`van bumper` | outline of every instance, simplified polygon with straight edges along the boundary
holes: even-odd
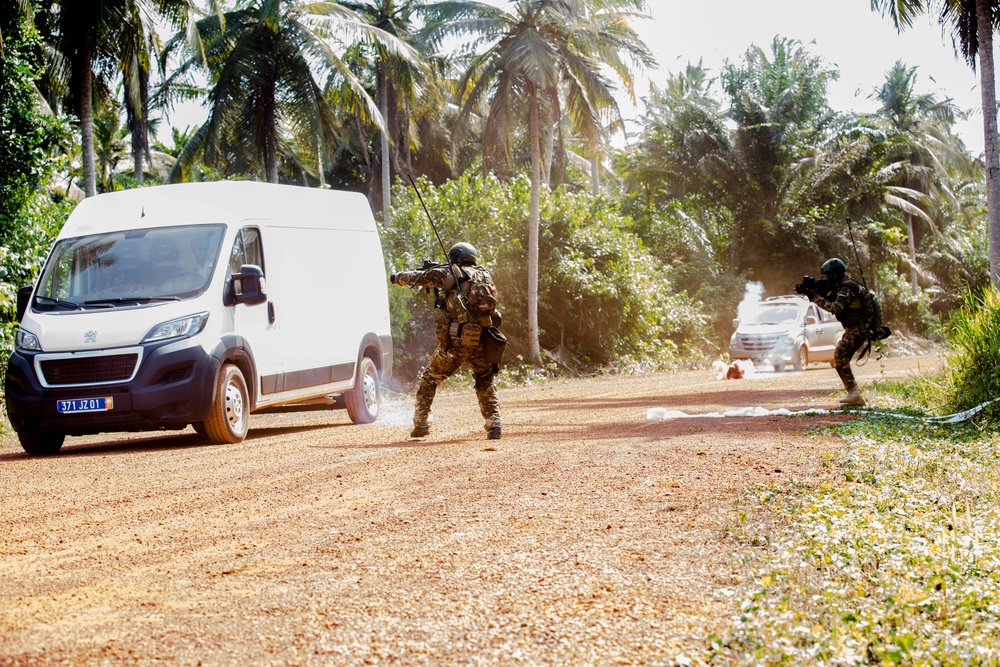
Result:
[[[5,386],[6,411],[15,431],[32,430],[78,435],[106,432],[139,431],[158,429],[180,429],[193,422],[208,418],[214,398],[215,382],[221,365],[219,359],[205,352],[203,347],[190,339],[144,347],[141,366],[131,381],[111,384],[79,384],[70,386],[46,387],[39,382],[34,365],[35,354],[18,351],[13,352],[8,362]],[[60,399],[111,398],[113,408],[104,411],[59,413],[58,407]]]

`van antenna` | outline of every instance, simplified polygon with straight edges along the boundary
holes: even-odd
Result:
[[[854,239],[850,216],[846,216],[846,222],[848,227],[850,238],[854,252],[858,268],[862,281],[862,285],[867,289],[867,285],[860,260],[857,245]]]

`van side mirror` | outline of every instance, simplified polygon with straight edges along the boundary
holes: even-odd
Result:
[[[815,316],[813,315],[807,315],[805,319],[805,323],[807,326],[811,326],[817,324],[817,320]]]
[[[265,282],[262,269],[255,265],[241,265],[240,272],[231,275],[227,292],[226,305],[231,305],[243,303],[250,305],[264,303],[267,299],[265,288]]]
[[[16,299],[16,321],[20,323],[27,309],[33,290],[33,286],[23,286],[18,289]]]
[[[732,321],[732,327],[735,329],[739,327],[740,321],[739,319],[734,318]]]

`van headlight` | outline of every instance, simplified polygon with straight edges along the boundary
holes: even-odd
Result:
[[[21,328],[18,328],[15,339],[16,348],[27,351],[33,351],[37,352],[42,350],[38,337],[34,334]]]
[[[194,336],[202,330],[209,316],[208,311],[163,323],[156,326],[144,337],[142,343],[155,342],[177,338]]]

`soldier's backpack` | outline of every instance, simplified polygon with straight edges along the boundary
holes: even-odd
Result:
[[[491,318],[496,311],[498,303],[498,293],[490,275],[487,271],[478,267],[462,267],[468,279],[462,286],[466,296],[467,307],[471,315],[478,320],[485,320]]]
[[[866,287],[862,286],[860,290],[860,295],[864,309],[865,315],[865,328],[870,341],[877,341],[886,338],[891,334],[891,330],[887,327],[883,326],[882,311],[881,305],[876,294],[871,290]]]
[[[871,345],[891,335],[891,330],[882,324],[882,308],[877,296],[872,290],[863,285],[854,283],[863,307],[864,315],[864,325],[867,339],[857,358],[859,362],[871,353]]]

